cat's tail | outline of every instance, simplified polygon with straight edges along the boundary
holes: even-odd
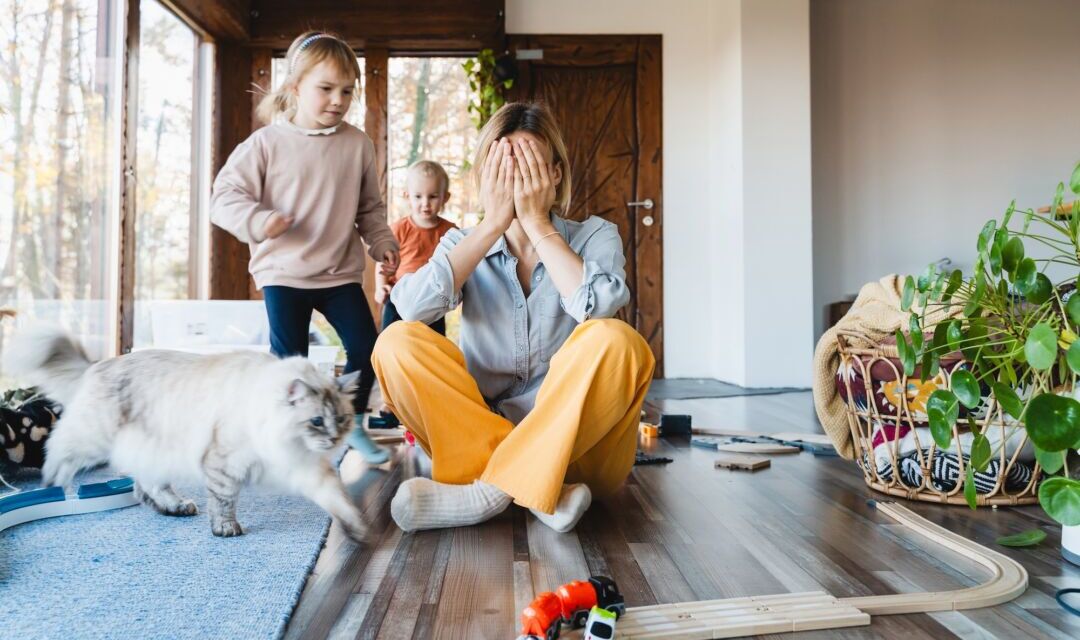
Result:
[[[36,387],[51,399],[63,405],[68,405],[74,397],[85,372],[93,363],[87,356],[80,344],[61,328],[46,326],[37,326],[21,330],[6,345],[0,364],[5,374],[15,376],[29,385]]]

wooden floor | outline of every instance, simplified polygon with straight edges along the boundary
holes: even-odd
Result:
[[[387,506],[400,480],[424,471],[415,450],[402,446],[386,469],[366,469],[351,452],[341,470],[357,501],[363,504],[377,534],[374,545],[353,545],[334,526],[287,631],[287,638],[455,638],[507,640],[517,636],[519,612],[538,593],[595,573],[614,577],[630,606],[740,596],[823,590],[837,597],[951,589],[975,584],[985,577],[979,569],[954,554],[910,536],[868,505],[868,499],[881,497],[867,489],[852,462],[803,454],[773,457],[772,468],[754,473],[713,469],[714,452],[689,447],[688,441],[657,440],[642,444],[646,451],[675,459],[670,465],[636,467],[625,487],[612,499],[595,504],[573,533],[557,535],[517,506],[481,526],[405,535],[390,520]],[[781,635],[776,638],[1080,638],[1080,620],[1058,608],[1052,593],[1062,586],[1080,587],[1080,569],[1059,559],[1060,530],[1035,507],[992,510],[905,503],[922,516],[990,547],[998,536],[1041,526],[1050,535],[1039,548],[1017,550],[993,547],[1022,562],[1030,574],[1029,590],[1014,602],[994,608],[946,613],[875,617],[868,628]],[[662,402],[665,412],[692,414],[695,426],[739,428],[768,432],[817,430],[809,392],[784,395]]]

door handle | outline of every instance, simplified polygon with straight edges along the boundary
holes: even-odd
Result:
[[[651,210],[654,206],[654,201],[650,198],[643,199],[645,200],[634,202],[628,202],[627,205],[629,207],[641,207],[647,210]]]

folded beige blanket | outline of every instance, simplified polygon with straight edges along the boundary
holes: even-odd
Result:
[[[833,442],[838,453],[845,458],[854,458],[854,448],[845,406],[836,384],[836,373],[841,360],[836,338],[839,331],[851,331],[865,336],[866,340],[849,339],[850,346],[857,348],[872,348],[901,327],[907,327],[909,313],[900,310],[904,277],[893,274],[863,286],[848,313],[833,327],[824,333],[816,346],[813,367],[813,391],[816,413],[826,433]],[[931,326],[960,310],[957,304],[951,308],[942,307],[928,315],[926,326]]]

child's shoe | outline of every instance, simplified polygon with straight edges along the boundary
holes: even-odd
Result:
[[[346,443],[358,452],[368,464],[377,465],[387,462],[390,458],[390,453],[384,448],[374,443],[367,434],[362,423],[362,416],[356,416],[354,429],[349,434],[346,439]]]

